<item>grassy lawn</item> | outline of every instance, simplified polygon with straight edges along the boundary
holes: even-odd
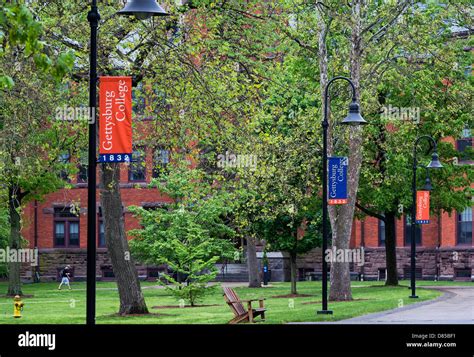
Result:
[[[333,316],[316,315],[316,311],[320,309],[321,291],[321,282],[298,282],[298,294],[307,294],[312,296],[291,298],[286,297],[280,298],[274,296],[289,294],[289,283],[273,283],[271,287],[256,289],[241,287],[234,288],[242,299],[266,297],[267,317],[265,324],[279,324],[289,322],[318,321],[333,321],[394,308],[412,303],[436,298],[442,294],[438,291],[420,288],[416,291],[420,298],[415,301],[408,298],[408,281],[403,281],[400,287],[384,287],[382,282],[353,282],[353,302],[330,302],[330,307],[334,312]],[[199,304],[212,305],[189,308],[179,308],[178,302],[163,289],[155,287],[157,283],[143,282],[142,286],[148,307],[152,314],[145,316],[120,317],[115,315],[118,309],[119,301],[115,282],[97,282],[97,324],[224,324],[234,316],[224,301],[222,295],[222,289],[218,287]],[[0,297],[0,324],[85,324],[86,286],[84,282],[72,283],[73,290],[57,291],[57,283],[25,284],[22,292],[35,296],[24,299],[25,305],[22,319],[12,319],[13,303],[11,298]],[[474,286],[474,283],[432,282],[419,281],[417,285],[467,285]],[[0,282],[0,289],[2,293],[6,292],[6,282]],[[177,306],[162,308],[151,308],[155,306]]]

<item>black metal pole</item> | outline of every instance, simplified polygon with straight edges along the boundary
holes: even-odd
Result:
[[[410,298],[419,298],[416,295],[416,259],[416,178],[417,170],[416,149],[418,141],[417,139],[414,149],[413,156],[413,167],[412,190],[412,199],[411,222],[411,283],[411,294]]]
[[[323,225],[322,258],[322,309],[316,313],[321,314],[332,314],[332,311],[328,310],[327,291],[327,281],[328,267],[326,259],[326,255],[328,235],[328,218],[327,195],[327,160],[328,162],[327,153],[327,137],[329,122],[328,124],[327,112],[328,98],[326,93],[325,98],[325,108],[324,119],[322,123],[323,133],[323,177],[322,181],[323,191],[323,213],[322,217],[323,221]]]
[[[353,101],[355,101],[355,86],[349,78],[338,76],[330,80],[326,86],[324,94],[324,118],[322,122],[323,134],[323,158],[322,162],[323,168],[322,172],[323,178],[322,177],[323,197],[323,214],[322,218],[323,222],[323,227],[322,231],[323,235],[322,246],[322,310],[317,311],[317,314],[332,314],[333,310],[328,310],[328,280],[327,282],[328,267],[326,259],[326,254],[328,239],[328,199],[327,182],[328,170],[327,172],[328,153],[327,140],[329,123],[328,119],[329,101],[329,87],[335,80],[342,79],[348,81],[352,87]]]
[[[417,184],[416,177],[418,165],[417,160],[417,148],[418,144],[422,139],[426,139],[430,141],[433,145],[432,149],[436,152],[437,145],[435,140],[431,136],[427,135],[422,135],[416,139],[414,146],[413,153],[413,167],[412,190],[412,199],[411,222],[411,273],[410,271],[411,280],[410,284],[411,290],[411,294],[410,298],[419,298],[416,294],[416,226],[417,228],[416,219],[416,212],[417,208],[416,203],[416,198]]]
[[[86,320],[87,325],[91,326],[95,325],[96,275],[96,137],[97,133],[96,120],[97,92],[97,30],[100,17],[97,7],[97,0],[93,0],[87,19],[89,21],[91,30],[90,47],[90,90],[89,104],[91,115],[89,126],[88,168],[88,199],[87,222],[87,287]]]
[[[38,202],[36,199],[34,202],[34,248],[38,253],[38,259],[36,263],[33,281],[36,283],[40,283],[40,272],[39,261],[38,240]]]

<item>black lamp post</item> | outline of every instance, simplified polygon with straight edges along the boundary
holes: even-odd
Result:
[[[437,145],[435,141],[431,136],[424,135],[417,138],[414,145],[413,154],[413,167],[412,190],[412,199],[411,222],[411,287],[411,294],[410,298],[419,298],[416,294],[416,276],[415,272],[416,264],[416,190],[417,185],[416,181],[417,167],[425,168],[427,172],[427,176],[424,189],[431,191],[432,187],[429,175],[429,168],[438,169],[443,167],[439,160],[439,157],[437,153]],[[418,165],[417,160],[417,148],[419,143],[423,139],[428,139],[433,145],[432,161],[426,166]]]
[[[96,159],[96,138],[97,132],[96,119],[97,95],[97,31],[100,18],[97,6],[97,0],[92,0],[91,9],[88,13],[87,19],[90,24],[91,31],[90,44],[90,60],[89,107],[91,111],[91,119],[89,125],[88,158],[88,188],[87,241],[87,288],[86,321],[87,325],[95,325],[96,262]],[[153,0],[130,0],[126,5],[119,13],[123,15],[134,15],[140,19],[145,19],[152,16],[160,16],[169,15]]]
[[[328,235],[328,189],[327,184],[328,168],[327,139],[329,123],[328,121],[329,99],[329,86],[335,81],[341,79],[346,81],[351,85],[352,91],[352,101],[349,107],[349,114],[342,122],[342,124],[359,125],[367,123],[360,114],[360,108],[357,102],[355,86],[349,78],[338,76],[331,79],[325,87],[324,98],[324,118],[322,122],[323,134],[323,177],[322,181],[323,193],[323,231],[322,254],[322,310],[317,311],[317,314],[333,314],[332,310],[328,310],[327,291],[327,279],[328,267],[325,257],[325,253],[327,249]]]

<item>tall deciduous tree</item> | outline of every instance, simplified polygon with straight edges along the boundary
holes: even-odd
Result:
[[[435,3],[424,4],[407,1],[376,2],[356,1],[341,5],[333,0],[319,2],[316,6],[319,62],[320,71],[319,78],[322,92],[331,76],[342,75],[350,76],[355,84],[363,115],[370,123],[379,117],[381,108],[378,98],[381,93],[380,89],[393,73],[405,78],[403,83],[408,84],[412,74],[418,72],[420,62],[429,63],[443,59],[438,57],[439,52],[443,49],[446,38],[443,29],[452,25],[459,19],[465,18],[466,2],[456,4],[449,2],[443,6]],[[346,114],[338,108],[347,108],[348,97],[344,95],[342,87],[334,88],[331,94],[332,103],[329,151],[334,154],[344,153],[349,157],[349,204],[339,208],[331,207],[329,212],[333,231],[333,244],[340,248],[348,248],[351,232],[362,154],[362,146],[374,145],[374,141],[363,141],[358,129],[343,129],[335,125]],[[348,263],[335,263],[331,268],[331,285],[330,298],[334,300],[351,299]],[[429,127],[425,127],[422,132],[429,132],[439,138],[445,134],[439,135]],[[393,264],[393,243],[389,238],[388,245],[392,247],[388,260]],[[428,88],[434,88],[436,83],[429,80],[422,84]],[[298,35],[298,40],[308,47],[307,37]],[[411,69],[407,71],[403,61],[411,62]],[[364,130],[370,133],[374,125],[370,124]],[[443,97],[438,91],[438,100]]]
[[[385,243],[387,276],[386,285],[398,285],[395,226],[396,219],[411,212],[411,181],[413,156],[413,147],[416,137],[424,134],[433,136],[440,143],[438,148],[444,169],[431,173],[434,189],[431,195],[431,212],[438,215],[442,212],[460,211],[470,204],[472,171],[468,165],[458,165],[456,159],[459,155],[451,143],[442,139],[446,137],[458,138],[465,127],[470,127],[470,108],[464,104],[472,101],[472,84],[465,74],[465,68],[472,63],[472,56],[464,50],[470,39],[456,37],[452,27],[454,23],[460,28],[466,25],[462,20],[462,5],[442,7],[431,4],[417,11],[410,9],[402,17],[401,31],[412,34],[410,38],[388,35],[387,42],[398,45],[394,57],[394,66],[386,69],[377,88],[379,105],[369,114],[372,125],[366,130],[365,154],[357,205],[363,214],[377,218],[385,223]],[[429,148],[424,141],[418,150],[420,160],[424,165],[430,160],[425,154]],[[422,189],[427,174],[424,170],[419,170],[417,181]],[[425,35],[437,32],[438,36]]]
[[[59,81],[72,66],[74,57],[72,52],[58,51],[59,56],[49,56],[45,47],[44,31],[40,22],[35,19],[29,9],[24,5],[14,2],[1,4],[0,23],[0,69],[0,156],[3,162],[0,173],[0,183],[7,196],[9,229],[9,248],[20,249],[22,245],[21,236],[21,212],[24,204],[33,199],[40,199],[47,193],[65,185],[59,174],[65,167],[60,158],[65,150],[74,150],[74,144],[79,136],[66,132],[70,129],[63,123],[55,121],[51,114],[55,112],[54,108],[60,101],[60,95],[64,95],[66,91],[58,86]],[[20,275],[21,262],[10,262],[8,268],[9,282],[7,295],[22,295]]]
[[[3,162],[0,173],[0,184],[7,194],[8,212],[10,231],[9,248],[14,249],[22,249],[21,236],[22,223],[21,218],[22,209],[27,202],[36,199],[42,199],[44,195],[65,186],[65,182],[59,174],[70,165],[61,159],[66,152],[75,152],[75,144],[80,140],[79,135],[71,131],[72,127],[65,122],[58,121],[50,114],[55,112],[54,107],[60,102],[59,97],[65,93],[48,77],[26,75],[25,73],[34,73],[35,68],[31,61],[19,59],[12,53],[1,58],[3,68],[8,69],[7,75],[13,79],[16,84],[13,88],[2,93],[0,101],[0,156]],[[8,295],[22,295],[20,276],[21,262],[9,262],[9,278]],[[6,59],[15,64],[6,66]]]

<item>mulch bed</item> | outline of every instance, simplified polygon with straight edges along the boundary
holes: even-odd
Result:
[[[290,298],[307,297],[311,297],[316,295],[302,294],[287,294],[285,295],[281,295],[271,296],[271,298]]]
[[[117,313],[113,313],[115,314],[105,315],[108,317],[140,317],[153,316],[157,317],[164,316],[172,316],[174,315],[160,313],[156,313],[140,314],[128,314],[124,315]]]
[[[26,294],[24,295],[20,295],[21,299],[28,298],[33,298],[34,296],[35,295]],[[13,300],[14,296],[15,295],[8,295],[2,294],[4,295],[0,295],[0,298],[12,298]]]
[[[160,309],[179,308],[192,308],[203,307],[222,306],[222,305],[217,304],[213,304],[205,305],[207,304],[204,304],[200,305],[193,305],[195,306],[188,305],[182,306],[182,307],[178,305],[169,305],[153,306],[152,309]]]
[[[323,301],[312,301],[310,302],[304,302],[301,304],[319,304]],[[362,299],[353,299],[349,301],[361,301],[374,300],[372,299],[364,299],[360,298]],[[339,302],[350,302],[348,301],[330,301],[330,303]]]

